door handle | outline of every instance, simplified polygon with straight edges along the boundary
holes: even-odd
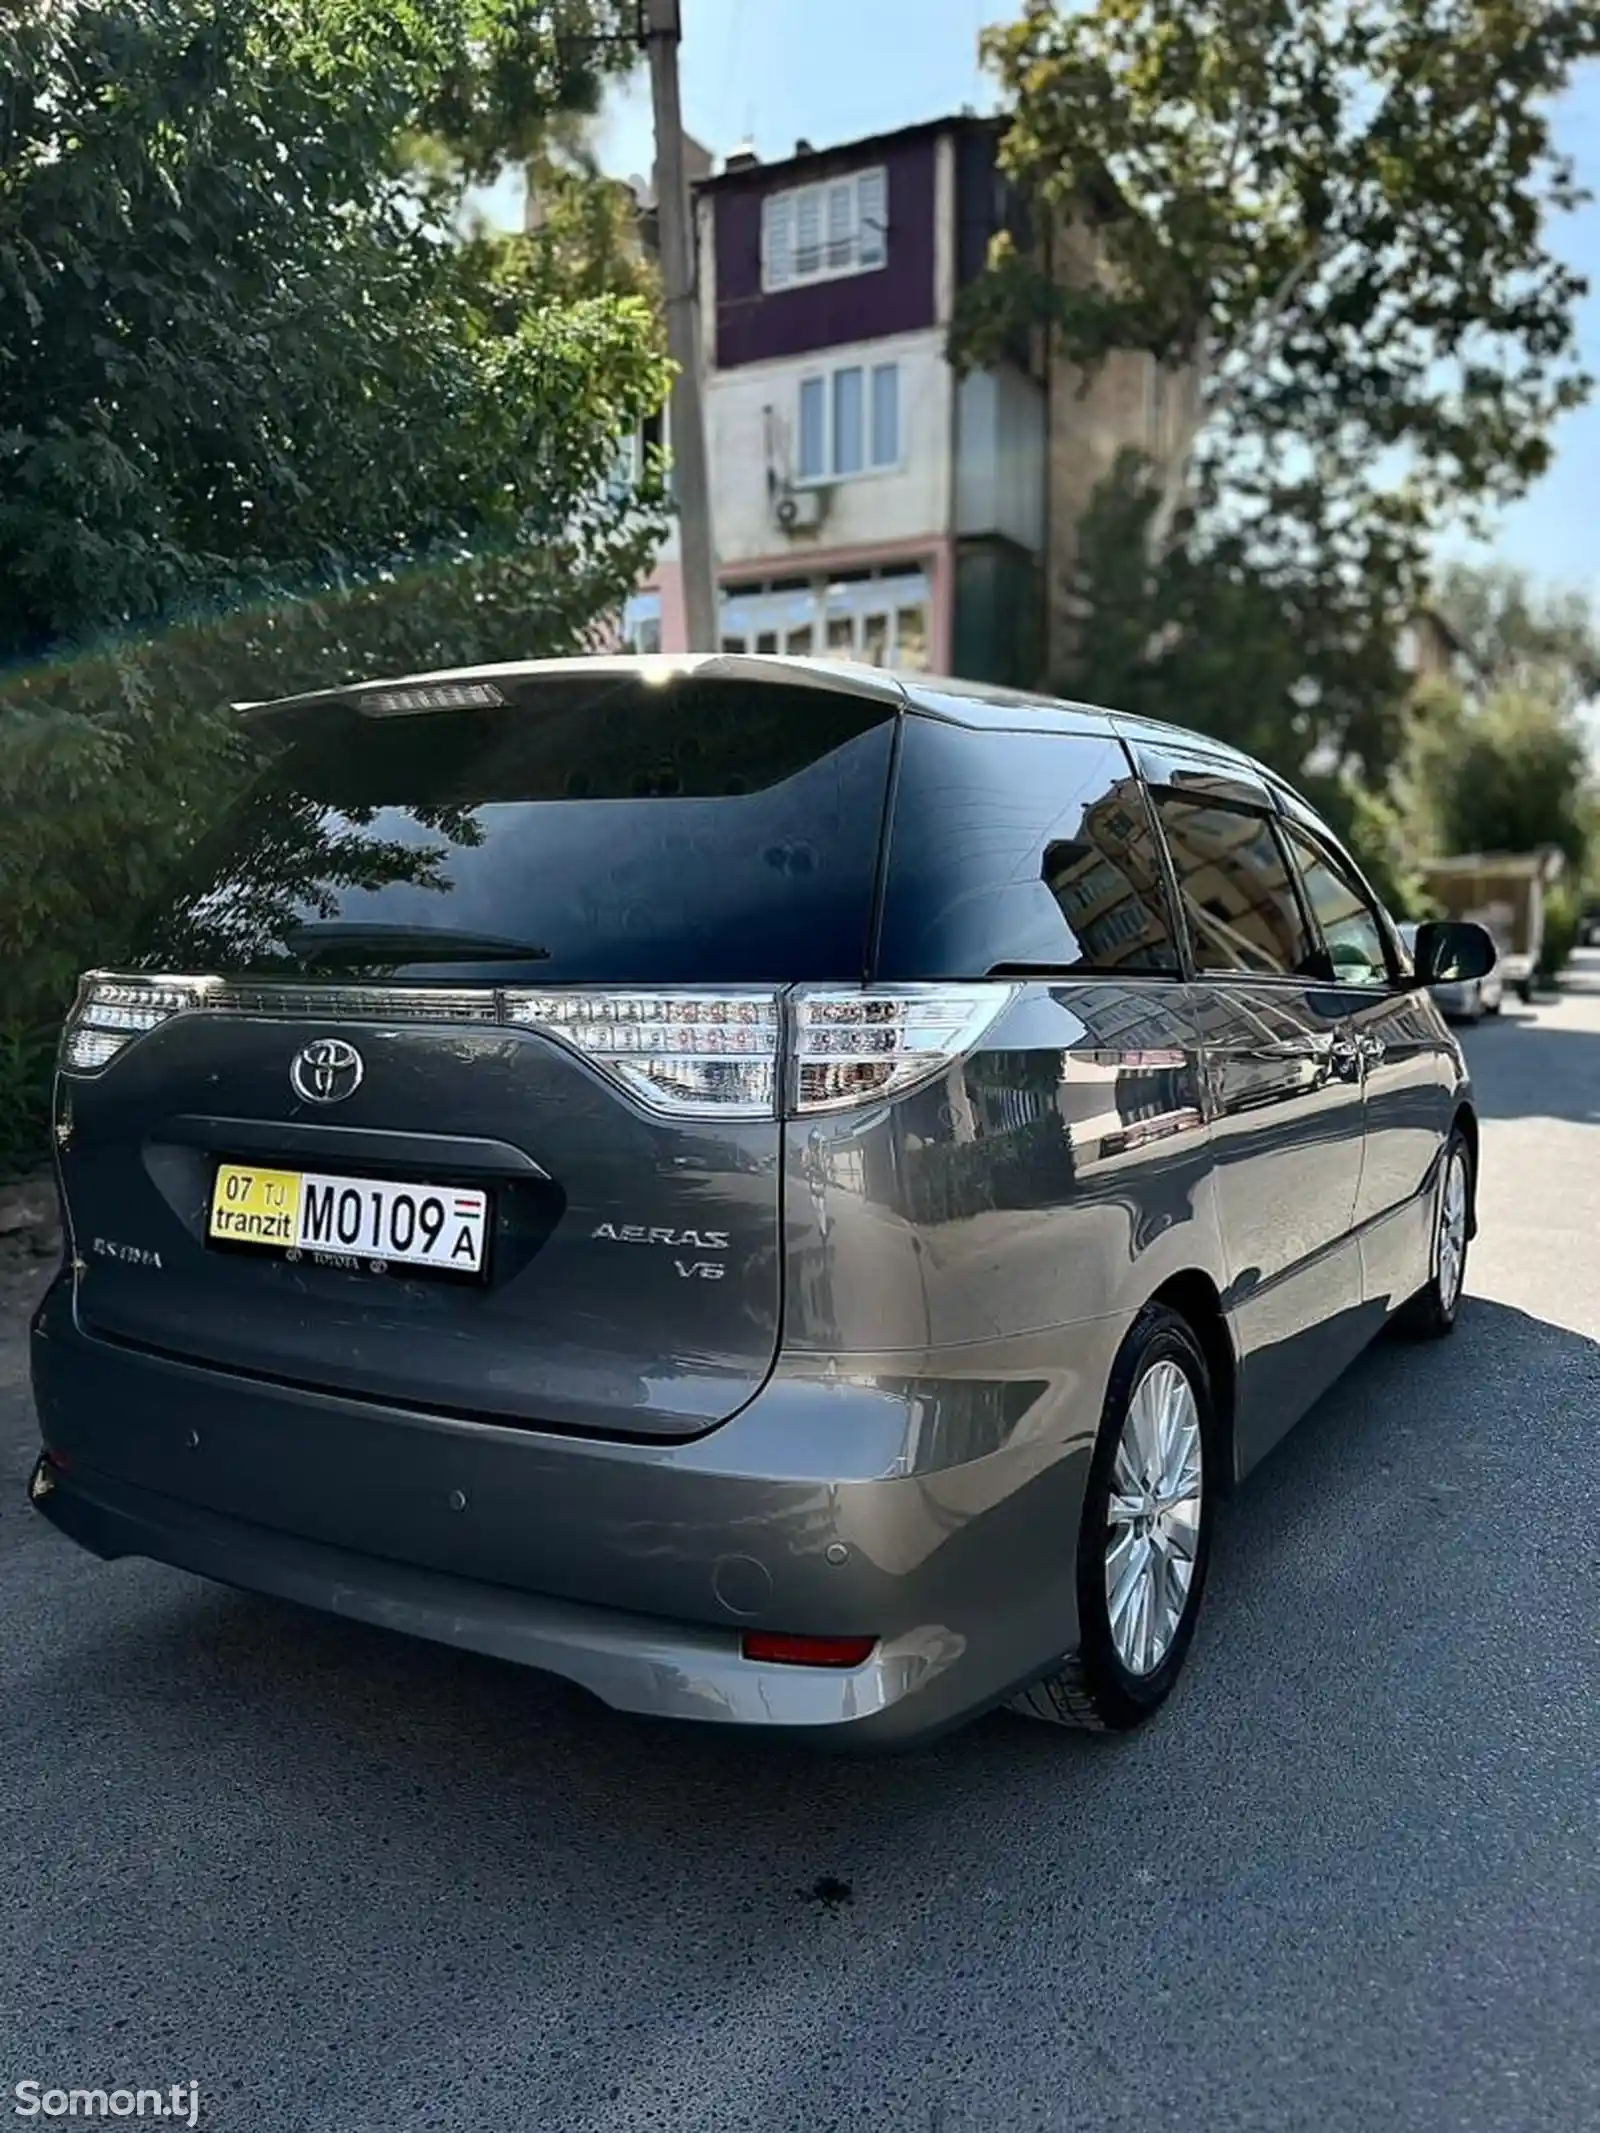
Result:
[[[1366,1060],[1370,1063],[1377,1063],[1384,1058],[1386,1051],[1385,1041],[1375,1036],[1363,1034],[1356,1040]]]

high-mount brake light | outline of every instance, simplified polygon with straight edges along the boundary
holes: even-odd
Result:
[[[424,683],[362,693],[357,700],[358,712],[367,717],[401,716],[459,709],[503,707],[509,700],[495,684],[485,681]]]

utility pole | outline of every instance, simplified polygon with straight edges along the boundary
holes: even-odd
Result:
[[[720,638],[702,387],[703,378],[696,240],[685,166],[678,74],[678,48],[681,41],[681,0],[642,0],[641,19],[651,76],[655,142],[654,178],[669,352],[677,369],[670,395],[672,481],[679,519],[681,564],[690,651],[716,652]]]

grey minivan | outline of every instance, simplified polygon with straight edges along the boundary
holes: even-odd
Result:
[[[539,662],[367,684],[245,709],[263,764],[235,811],[200,844],[124,967],[86,976],[62,1041],[55,1126],[69,1244],[35,1321],[31,1364],[44,1444],[30,1487],[37,1509],[102,1558],[136,1555],[552,1672],[624,1711],[785,1729],[846,1744],[916,1741],[1002,1702],[1046,1719],[1127,1730],[1163,1703],[1191,1646],[1219,1503],[1387,1322],[1439,1336],[1454,1326],[1473,1221],[1479,1133],[1465,1063],[1427,988],[1487,969],[1493,943],[1475,926],[1424,925],[1411,955],[1345,850],[1286,785],[1227,748],[1111,712],[843,665],[720,656]]]

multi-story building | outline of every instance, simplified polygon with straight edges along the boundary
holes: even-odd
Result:
[[[1018,684],[1036,682],[1045,663],[1043,587],[1054,522],[1076,514],[1122,443],[1150,446],[1162,410],[1157,392],[1127,378],[1128,357],[1089,386],[1051,374],[1039,350],[1020,344],[996,366],[958,378],[945,353],[958,293],[982,271],[991,238],[1003,227],[1026,239],[1023,207],[996,165],[1000,122],[961,114],[821,151],[803,141],[781,162],[738,151],[696,190],[713,527],[722,589],[721,628],[724,647],[850,657]],[[674,542],[626,612],[624,635],[637,647],[682,648],[686,632]]]

